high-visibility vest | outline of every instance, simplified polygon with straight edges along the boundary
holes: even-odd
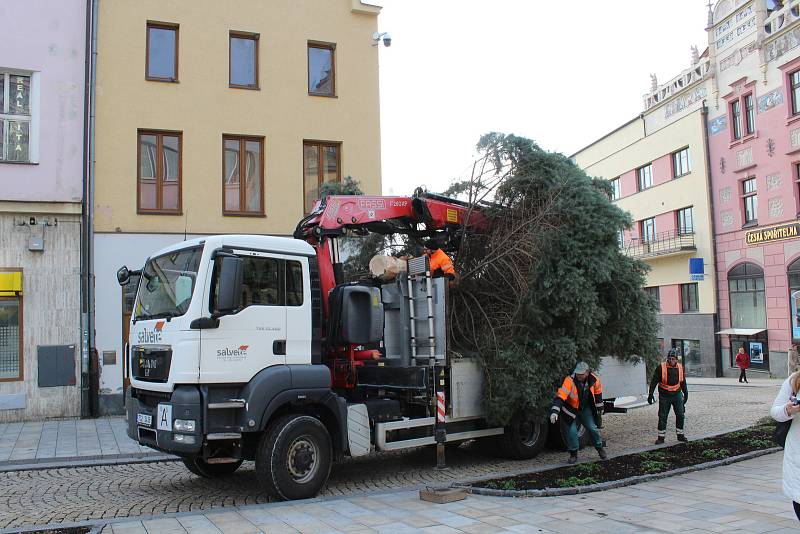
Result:
[[[678,375],[678,383],[674,385],[668,385],[668,366],[666,362],[661,364],[661,378],[659,387],[665,391],[672,393],[679,391],[681,389],[681,385],[684,381],[684,369],[681,363],[677,363]]]
[[[443,250],[438,249],[431,253],[429,260],[431,273],[435,273],[437,270],[441,270],[444,275],[451,275],[455,276],[455,270],[451,259]]]
[[[578,389],[571,375],[566,377],[557,392],[557,396],[563,401],[573,408],[577,410],[579,405]],[[599,379],[596,375],[592,374],[587,379],[593,378],[594,382],[590,387],[590,392],[594,397],[595,403],[597,407],[602,407],[602,385]]]

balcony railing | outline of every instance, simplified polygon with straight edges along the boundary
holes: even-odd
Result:
[[[658,233],[654,236],[646,239],[634,238],[625,243],[622,248],[625,254],[631,257],[639,259],[696,251],[694,233],[680,234],[674,230]]]

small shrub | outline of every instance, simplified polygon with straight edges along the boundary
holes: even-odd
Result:
[[[726,458],[730,456],[730,451],[727,449],[709,449],[702,451],[701,456],[706,459],[713,460],[721,459]]]
[[[670,468],[671,464],[667,462],[660,461],[654,460],[644,460],[640,465],[644,473],[648,474],[660,472],[664,471]]]
[[[592,477],[582,477],[573,476],[566,478],[557,480],[554,484],[558,487],[572,487],[589,485],[598,483],[598,480]]]
[[[508,479],[503,481],[501,485],[501,489],[506,490],[517,490],[515,480],[511,479]]]
[[[750,438],[743,440],[743,443],[751,447],[759,449],[768,448],[774,443],[768,439],[760,438]]]
[[[596,463],[584,463],[586,464],[581,464],[571,469],[571,471],[581,476],[587,476],[595,474],[601,470],[601,466]]]
[[[648,460],[663,461],[666,457],[666,453],[659,451],[652,451],[648,452],[640,453],[640,457],[644,460]]]

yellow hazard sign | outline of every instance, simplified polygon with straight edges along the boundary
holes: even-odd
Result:
[[[457,210],[448,208],[446,211],[446,217],[448,222],[454,223],[458,223],[458,214]]]

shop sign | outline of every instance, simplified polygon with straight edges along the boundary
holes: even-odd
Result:
[[[800,223],[795,222],[768,228],[753,230],[746,232],[746,243],[749,245],[754,245],[781,240],[800,237]]]

